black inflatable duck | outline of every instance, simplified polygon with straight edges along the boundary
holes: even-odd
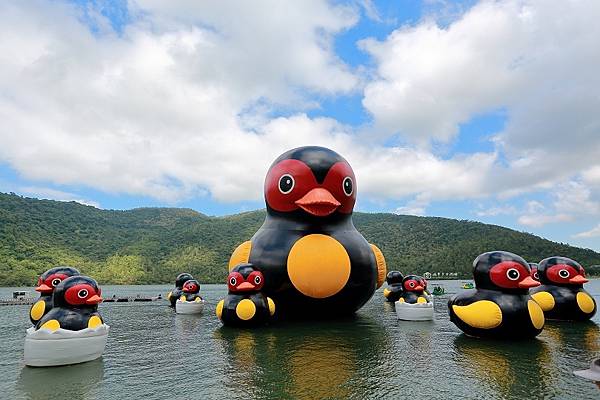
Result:
[[[577,261],[564,257],[549,257],[539,262],[538,271],[541,286],[531,289],[530,294],[541,307],[548,319],[563,320],[574,320],[579,321],[588,320],[593,317],[596,312],[596,301],[583,288],[583,284],[587,282],[584,269]]]
[[[202,297],[199,294],[200,289],[200,285],[198,281],[194,279],[186,281],[183,285],[181,294],[179,298],[180,301],[187,301],[189,302],[194,301],[198,301],[196,302],[202,301]]]
[[[415,275],[408,275],[403,278],[402,282],[402,286],[403,290],[401,295],[398,301],[403,302],[410,304],[421,303],[426,303],[428,302],[426,290],[426,281],[422,277]]]
[[[402,293],[402,285],[403,275],[398,271],[389,271],[386,277],[386,282],[388,287],[383,290],[383,294],[386,300],[386,301],[394,303],[399,299]]]
[[[29,313],[30,319],[33,325],[36,325],[39,320],[52,308],[52,295],[55,287],[68,277],[80,275],[80,273],[76,268],[65,266],[60,266],[58,267],[52,268],[43,273],[38,279],[36,291],[40,292],[40,297],[32,306]]]
[[[53,308],[36,324],[36,329],[44,328],[54,331],[60,328],[68,330],[78,331],[87,328],[94,328],[104,323],[97,310],[97,306],[102,300],[101,295],[101,291],[95,280],[89,277],[80,275],[68,278],[61,282],[55,289],[53,295]]]
[[[531,276],[534,280],[539,281],[538,267],[538,263],[528,263],[529,266],[531,271]]]
[[[237,266],[231,271],[227,278],[228,284],[228,293],[227,297],[218,303],[216,309],[216,315],[222,321],[224,325],[233,326],[251,326],[263,324],[269,321],[275,312],[275,304],[272,299],[264,295],[261,291],[265,283],[264,277],[261,271],[255,269],[252,264],[246,263]]]
[[[290,150],[276,159],[269,169],[264,186],[267,214],[264,223],[251,239],[237,247],[230,259],[230,269],[241,263],[249,262],[259,267],[265,278],[264,292],[275,300],[282,314],[290,317],[323,315],[330,316],[353,313],[363,305],[383,283],[386,275],[385,259],[377,247],[369,244],[353,225],[352,213],[356,198],[356,181],[352,169],[346,160],[333,151],[322,147],[311,146]]]
[[[176,302],[182,294],[182,289],[184,284],[189,280],[194,279],[192,275],[188,273],[181,273],[176,277],[175,288],[167,294],[167,300],[169,300],[171,307],[175,307]]]
[[[482,254],[475,259],[473,265],[473,274],[476,288],[464,291],[456,295],[449,300],[448,304],[451,321],[469,336],[484,337],[522,339],[534,337],[542,331],[545,322],[543,313],[539,305],[528,295],[528,289],[541,284],[531,278],[529,266],[525,260],[519,256],[512,253],[501,251],[494,251]]]

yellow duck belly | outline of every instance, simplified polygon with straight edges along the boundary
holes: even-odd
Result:
[[[330,236],[319,234],[310,234],[296,241],[290,250],[287,260],[287,271],[291,282],[297,290],[308,297],[317,298],[326,298],[334,295],[343,289],[350,276],[351,265],[349,256],[342,244]]]

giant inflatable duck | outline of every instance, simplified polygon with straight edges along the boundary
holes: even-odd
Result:
[[[347,161],[334,151],[322,147],[310,146],[290,150],[278,157],[271,166],[265,179],[264,192],[266,202],[267,216],[262,226],[251,239],[237,247],[231,257],[229,265],[230,270],[240,263],[252,263],[263,272],[265,280],[263,292],[274,299],[281,313],[287,317],[309,317],[318,315],[333,316],[355,312],[370,299],[376,289],[381,286],[386,275],[385,259],[377,247],[368,243],[352,223],[352,212],[356,200],[357,186],[353,171]]]
[[[563,320],[588,320],[593,317],[596,312],[596,301],[583,289],[583,284],[587,282],[584,269],[577,261],[564,257],[550,257],[541,261],[538,266],[538,273],[541,286],[530,289],[530,293],[534,299],[541,307],[548,319]]]
[[[532,299],[528,292],[529,288],[541,285],[531,277],[531,272],[529,266],[525,260],[519,256],[512,253],[501,251],[494,251],[482,254],[475,259],[473,265],[473,274],[476,288],[463,291],[450,299],[448,305],[451,321],[459,328],[469,336],[520,339],[535,337],[542,331],[545,321],[543,312],[537,302]]]
[[[402,294],[403,289],[402,285],[403,277],[402,273],[398,271],[389,271],[386,277],[386,282],[388,286],[383,290],[383,294],[386,300],[386,301],[394,303],[399,300],[399,299]]]
[[[175,307],[177,301],[183,293],[183,285],[188,281],[194,279],[192,275],[188,273],[181,273],[176,277],[175,288],[167,294],[167,299],[170,303],[170,307]]]
[[[216,309],[216,315],[221,320],[224,325],[246,327],[259,325],[267,323],[275,313],[275,304],[273,300],[261,293],[265,282],[262,272],[254,268],[252,264],[247,263],[236,266],[230,273],[227,278],[228,284],[228,293],[227,297],[218,303]]]
[[[101,291],[96,282],[96,281],[86,276],[75,276],[65,280],[55,288],[53,296],[53,309],[41,319],[36,326],[36,329],[44,328],[53,331],[60,328],[68,330],[77,331],[87,328],[94,328],[104,323],[97,310],[98,305],[102,300],[101,295]]]
[[[54,288],[52,309],[37,322],[36,326],[28,329],[25,340],[24,353],[24,360],[26,365],[35,366],[50,366],[74,364],[88,361],[101,357],[106,345],[109,327],[103,320],[97,310],[98,304],[102,301],[100,289],[95,280],[86,276],[79,275],[66,278]]]
[[[402,283],[403,290],[401,295],[397,301],[404,302],[409,304],[422,303],[427,303],[428,301],[426,290],[426,281],[422,277],[415,275],[408,275],[403,278]]]
[[[66,266],[60,266],[48,270],[41,275],[38,280],[36,291],[40,292],[40,297],[32,306],[29,313],[32,324],[35,325],[43,316],[49,312],[52,307],[52,295],[56,286],[57,286],[65,279],[72,276],[80,275],[80,272],[74,268]]]
[[[200,289],[200,283],[194,279],[190,279],[183,284],[181,295],[177,299],[175,308],[178,314],[198,314],[203,311],[204,301],[199,293]]]

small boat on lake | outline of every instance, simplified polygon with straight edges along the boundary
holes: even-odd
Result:
[[[439,296],[445,294],[445,288],[441,285],[435,285],[432,291],[432,294],[435,296]]]

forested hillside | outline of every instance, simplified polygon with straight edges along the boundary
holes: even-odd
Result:
[[[226,266],[230,254],[237,244],[250,238],[265,218],[265,211],[256,211],[224,217],[209,217],[189,209],[167,208],[142,208],[124,211],[103,210],[73,202],[61,202],[26,198],[11,194],[0,194],[0,285],[32,285],[38,274],[53,266],[64,264],[75,266],[104,283],[150,283],[171,282],[179,271],[189,271],[202,282],[222,282],[226,274]],[[556,243],[528,234],[493,225],[442,218],[406,216],[391,214],[377,214],[355,213],[354,220],[356,226],[370,242],[377,244],[385,254],[389,269],[398,269],[405,272],[458,272],[464,277],[469,277],[472,260],[482,252],[499,249],[515,252],[532,262],[550,255],[564,255],[578,260],[586,267],[600,263],[600,253]]]

